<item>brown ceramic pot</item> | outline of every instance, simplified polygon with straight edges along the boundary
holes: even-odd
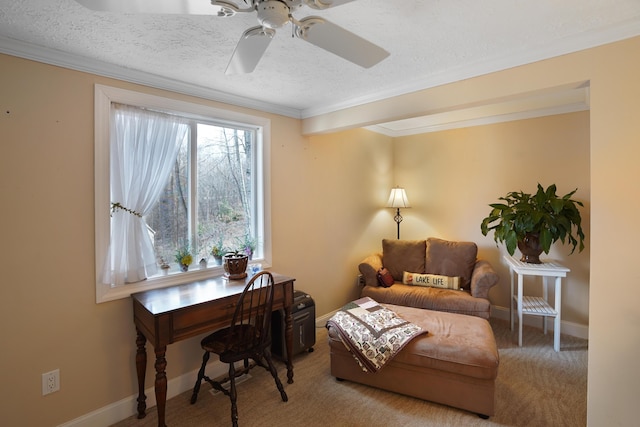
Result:
[[[539,237],[538,233],[527,233],[523,239],[517,243],[519,249],[522,254],[521,262],[524,262],[538,264],[542,263],[539,258],[540,255],[543,251],[539,241]]]

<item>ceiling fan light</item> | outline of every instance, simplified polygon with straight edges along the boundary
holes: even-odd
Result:
[[[290,9],[286,4],[280,1],[274,0],[270,0],[259,3],[257,11],[258,15],[258,21],[263,27],[275,29],[281,27],[290,20],[290,15],[289,17]]]

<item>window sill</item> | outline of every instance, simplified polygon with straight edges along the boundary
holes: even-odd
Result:
[[[127,298],[132,294],[149,290],[168,287],[224,275],[224,268],[221,266],[214,266],[203,269],[196,268],[186,272],[174,272],[167,275],[158,275],[140,282],[114,287],[107,284],[97,283],[96,303],[100,303]],[[270,267],[263,259],[255,259],[250,262],[247,268],[249,271],[251,265],[260,264],[262,269],[266,269]]]

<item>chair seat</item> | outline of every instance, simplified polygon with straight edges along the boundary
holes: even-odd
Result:
[[[256,342],[255,337],[255,327],[252,325],[238,325],[235,329],[227,328],[217,331],[204,338],[201,342],[202,349],[208,352],[219,354],[221,363],[229,363],[245,359],[255,353],[259,354],[263,352],[264,348],[269,346],[270,342]]]

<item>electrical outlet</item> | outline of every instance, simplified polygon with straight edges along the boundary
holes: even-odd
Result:
[[[42,394],[43,396],[51,393],[59,391],[60,387],[60,373],[58,369],[42,374]]]

